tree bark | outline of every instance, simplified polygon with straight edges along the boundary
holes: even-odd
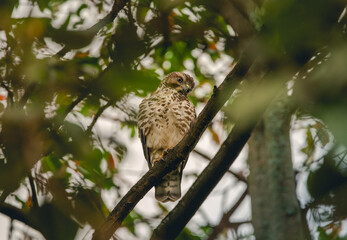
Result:
[[[256,239],[260,240],[264,239],[268,240],[287,239],[299,240],[304,238],[300,214],[300,210],[296,196],[294,176],[291,159],[291,150],[289,133],[290,127],[291,108],[286,100],[281,99],[272,105],[265,113],[262,119],[254,130],[249,145],[249,163],[250,167],[249,186],[249,191],[252,201],[252,218]]]

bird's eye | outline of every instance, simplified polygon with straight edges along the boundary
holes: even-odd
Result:
[[[176,80],[180,83],[184,82],[182,81],[184,80],[180,77]]]

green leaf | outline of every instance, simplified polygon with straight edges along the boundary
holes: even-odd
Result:
[[[176,239],[177,240],[199,240],[202,238],[192,233],[189,229],[185,227],[181,232]]]
[[[324,147],[330,142],[330,138],[328,130],[326,129],[322,123],[318,122],[312,126],[312,127],[316,129],[317,131],[317,135],[323,147]]]
[[[310,128],[310,126],[308,126],[306,132],[306,145],[305,147],[301,149],[301,152],[305,153],[307,156],[305,163],[307,165],[311,163],[314,159],[315,145]]]
[[[53,154],[50,154],[42,159],[41,163],[42,163],[41,167],[44,172],[50,171],[54,173],[55,172],[61,168],[62,164],[60,158]]]
[[[130,126],[131,132],[130,136],[132,137],[130,138],[134,138],[136,134],[136,127],[134,126]]]
[[[83,5],[82,3],[76,12],[76,15],[80,17],[82,10],[86,9],[87,7],[88,9],[88,5],[84,3]]]
[[[42,207],[33,209],[32,213],[31,211],[32,218],[35,222],[35,224],[46,239],[57,240],[65,239],[66,240],[74,240],[79,226],[77,223],[70,218],[69,214],[65,214],[62,209],[60,209],[52,203],[45,203]]]
[[[82,108],[79,112],[85,116],[86,116],[90,117],[96,114],[96,113],[100,107],[100,99],[97,97],[93,95],[87,98],[87,99],[84,103]]]
[[[124,226],[135,236],[138,236],[136,235],[135,226],[135,220],[138,219],[137,214],[133,213],[135,212],[133,210],[124,220],[122,224]]]
[[[212,234],[210,233],[213,231],[213,227],[208,224],[206,225],[200,226],[200,228],[204,233],[206,235]]]

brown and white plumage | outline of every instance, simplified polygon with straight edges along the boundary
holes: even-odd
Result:
[[[194,105],[188,99],[187,95],[194,87],[194,79],[185,73],[174,72],[167,75],[162,81],[157,90],[143,100],[140,105],[138,119],[139,135],[142,143],[144,154],[150,168],[154,166],[155,162],[159,161],[162,157],[165,150],[172,148],[181,140],[188,131],[192,122],[194,121],[196,117]],[[155,195],[156,199],[163,202],[170,201],[175,201],[181,197],[181,184],[182,172],[187,160],[186,158],[176,169],[164,176],[162,180],[155,188]]]

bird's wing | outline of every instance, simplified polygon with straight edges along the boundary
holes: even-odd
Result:
[[[147,141],[146,137],[143,132],[143,130],[139,129],[139,132],[141,141],[144,154],[145,157],[148,163],[149,167],[151,167],[150,150],[151,149],[147,147]]]

